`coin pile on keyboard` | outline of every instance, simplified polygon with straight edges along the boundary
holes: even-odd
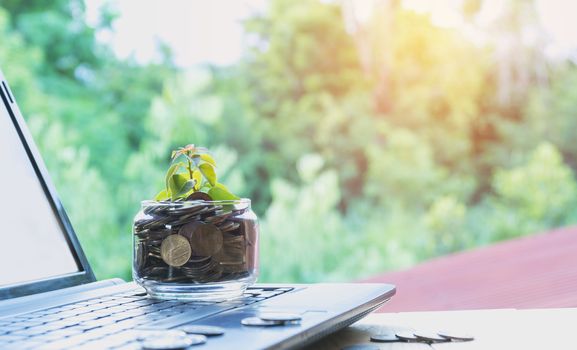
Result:
[[[302,318],[299,314],[286,313],[262,313],[257,316],[253,317],[248,317],[241,320],[241,324],[245,326],[260,327],[265,327],[278,326],[299,324]]]
[[[249,208],[237,208],[231,205],[219,205],[199,200],[183,202],[161,202],[147,206],[144,210],[145,217],[134,222],[135,247],[134,262],[138,275],[143,278],[163,282],[188,283],[202,283],[234,280],[249,276],[253,263],[250,254],[256,241],[256,233],[250,221],[240,218]]]
[[[193,345],[200,345],[206,343],[207,339],[206,336],[198,334],[188,334],[181,330],[164,330],[162,331],[142,331],[140,335],[136,338],[141,342],[141,348],[144,350],[178,350],[187,348]]]

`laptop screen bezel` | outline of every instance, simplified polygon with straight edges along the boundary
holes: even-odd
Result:
[[[46,168],[17,105],[16,101],[3,74],[0,69],[0,95],[3,105],[7,110],[15,129],[41,185],[59,224],[78,267],[79,271],[62,275],[0,287],[0,300],[8,299],[55,290],[92,282],[96,280],[92,270],[88,262],[57,193]]]

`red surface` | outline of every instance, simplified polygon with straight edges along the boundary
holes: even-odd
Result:
[[[577,307],[577,227],[570,227],[546,233],[499,243],[492,246],[446,256],[423,263],[408,270],[388,273],[363,281],[391,283],[397,285],[397,294],[379,312],[451,310],[498,308],[526,308]]]

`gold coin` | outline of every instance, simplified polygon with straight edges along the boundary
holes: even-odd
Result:
[[[163,240],[161,246],[161,257],[168,265],[178,267],[183,265],[191,258],[192,250],[189,242],[186,238],[176,234],[172,234]]]

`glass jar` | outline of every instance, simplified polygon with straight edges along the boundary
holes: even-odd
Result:
[[[240,296],[248,286],[256,282],[258,271],[258,246],[259,232],[257,216],[251,209],[250,199],[223,201],[189,200],[185,201],[143,201],[133,224],[133,280],[146,289],[152,297],[164,299],[207,300],[224,300]]]

